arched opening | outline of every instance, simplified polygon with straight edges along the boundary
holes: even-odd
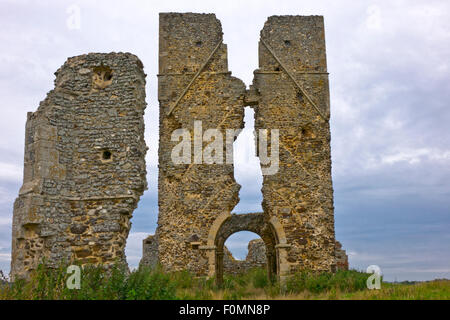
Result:
[[[254,233],[260,237],[264,242],[266,263],[267,273],[270,280],[273,281],[278,273],[278,266],[276,252],[277,237],[274,233],[274,229],[264,222],[264,217],[263,213],[251,213],[247,214],[232,214],[217,221],[219,225],[214,236],[214,252],[213,261],[214,271],[213,273],[216,277],[216,282],[219,286],[223,284],[224,266],[224,253],[225,255],[224,245],[228,238],[234,234],[243,231],[249,231]]]
[[[268,277],[271,279],[278,279],[282,284],[289,271],[289,264],[287,260],[287,249],[291,246],[287,243],[284,229],[276,217],[272,217],[267,221],[264,213],[232,214],[224,212],[215,219],[209,231],[207,245],[199,248],[206,251],[206,255],[208,259],[208,277],[216,277],[217,284],[221,285],[223,282],[223,259],[224,251],[223,249],[225,241],[233,234],[240,231],[248,231],[256,233],[264,242],[266,253]]]
[[[254,268],[263,268],[267,267],[266,248],[264,242],[256,233],[245,231],[241,231],[233,234],[225,240],[223,251],[224,254],[223,259],[224,275],[235,275],[244,274]]]
[[[234,259],[239,260],[245,260],[248,255],[248,250],[249,250],[248,246],[251,241],[258,240],[262,240],[259,235],[253,232],[247,231],[240,231],[233,234],[225,241],[224,245],[232,255]]]

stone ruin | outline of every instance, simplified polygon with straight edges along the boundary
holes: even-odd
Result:
[[[155,234],[144,240],[141,265],[153,266],[160,265],[167,271],[188,270],[200,276],[215,276],[220,284],[224,271],[234,273],[256,266],[266,266],[270,277],[275,276],[282,280],[291,273],[301,269],[333,272],[338,268],[347,268],[345,252],[335,240],[329,117],[330,113],[323,16],[271,16],[265,23],[259,43],[259,66],[249,89],[228,70],[227,53],[219,20],[213,14],[161,13],[160,17],[158,95],[160,105],[158,205],[158,226]],[[109,265],[116,262],[125,262],[124,250],[133,211],[147,186],[145,160],[147,148],[144,141],[145,77],[142,64],[136,56],[126,53],[91,54],[70,58],[56,73],[55,87],[34,113],[29,113],[26,128],[24,182],[14,206],[11,277],[24,277],[43,260],[54,267],[63,261]],[[256,136],[255,142],[263,173],[263,213],[231,214],[239,199],[240,185],[234,180],[233,154],[224,148],[223,153],[229,161],[207,161],[203,155],[217,136],[205,140],[204,130],[215,129],[233,143],[239,132],[229,138],[228,131],[244,128],[244,109],[248,105],[255,110],[255,131],[266,130],[266,139]],[[263,239],[249,244],[249,255],[245,261],[236,261],[223,244],[230,235],[240,231],[253,231]],[[172,135],[180,129],[187,130],[185,137],[194,144],[187,149],[191,162],[174,163],[172,156],[180,141]],[[263,155],[276,155],[277,169],[274,173]],[[261,149],[263,139],[268,150]]]
[[[266,262],[266,250],[264,242],[262,239],[253,239],[248,244],[248,253],[245,260],[236,260],[226,246],[224,246],[224,255],[223,266],[225,274],[241,274],[245,273],[254,268],[263,268],[267,267]],[[349,270],[348,258],[339,241],[336,241],[336,264],[337,270]]]
[[[246,230],[257,233],[264,242],[269,276],[276,274],[280,279],[297,270],[306,269],[325,271],[335,271],[337,267],[334,230],[333,193],[331,176],[329,91],[323,17],[317,16],[272,16],[265,23],[259,43],[259,69],[255,70],[253,83],[248,90],[240,80],[233,77],[228,69],[227,52],[220,23],[213,14],[192,14],[165,13],[160,15],[158,94],[160,105],[159,181],[158,189],[159,199],[158,227],[155,236],[158,261],[166,270],[187,269],[199,275],[215,276],[221,282],[224,266],[224,241],[233,233]],[[244,128],[244,106],[253,107],[255,114],[255,130],[266,129],[279,130],[279,151],[272,147],[272,139],[267,138],[268,153],[278,152],[279,166],[277,173],[264,175],[262,191],[263,195],[263,212],[237,215],[231,213],[239,200],[239,185],[235,182],[233,162],[203,163],[197,152],[208,149],[208,143],[196,143],[196,138],[203,133],[196,130],[196,122],[200,121],[203,129],[218,129],[225,138],[227,129]],[[195,144],[190,149],[192,162],[179,164],[171,161],[171,153],[180,141],[171,134],[181,128],[190,130],[188,136]],[[257,149],[263,173],[267,166]]]
[[[242,274],[254,268],[266,268],[266,251],[264,241],[261,239],[253,239],[248,244],[248,253],[245,260],[241,260],[235,259],[230,251],[224,245],[223,254],[223,266],[225,274]],[[143,242],[143,255],[139,266],[144,266],[152,268],[156,267],[158,264],[158,244],[154,235],[149,235]]]
[[[236,260],[225,245],[223,249],[223,274],[243,274],[254,268],[267,268],[266,257],[266,248],[263,239],[255,239],[248,242],[248,253],[245,260]],[[143,242],[143,256],[140,263],[141,266],[146,266],[152,268],[156,267],[158,264],[158,250],[157,252],[158,245],[154,235],[149,235]],[[348,260],[345,250],[342,249],[340,242],[336,241],[336,266],[338,270],[348,270],[349,267]]]
[[[147,187],[145,157],[147,149],[144,139],[145,75],[141,61],[136,56],[127,53],[107,54],[92,53],[71,58],[56,72],[55,87],[40,104],[36,112],[27,114],[23,184],[15,201],[13,218],[11,278],[25,277],[44,259],[49,266],[56,266],[63,262],[76,260],[83,264],[89,263],[109,265],[118,262],[126,262],[124,250],[131,224],[130,220],[141,195]]]

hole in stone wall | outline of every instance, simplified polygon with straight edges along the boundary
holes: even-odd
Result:
[[[290,40],[285,40],[284,42],[286,46],[290,46],[291,44]]]
[[[112,153],[108,150],[104,150],[102,153],[102,160],[106,161],[111,160],[112,160]]]
[[[275,71],[280,71],[280,67],[275,67]]]
[[[310,139],[311,138],[315,138],[315,136],[312,129],[307,127],[305,127],[301,129],[301,134],[302,138]]]
[[[113,73],[112,69],[106,66],[102,65],[101,66],[95,67],[93,70],[92,82],[94,90],[95,89],[103,89],[110,85],[112,83]]]

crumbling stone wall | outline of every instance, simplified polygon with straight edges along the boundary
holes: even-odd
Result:
[[[247,256],[245,260],[236,260],[226,246],[224,246],[224,274],[238,274],[245,273],[251,269],[257,267],[266,267],[266,250],[264,242],[262,239],[254,239],[249,242],[248,247],[248,252]],[[342,249],[342,244],[337,240],[335,244],[335,248],[336,262],[337,270],[349,270],[348,258],[346,251]]]
[[[266,251],[264,241],[261,239],[253,239],[248,244],[248,253],[245,260],[236,260],[226,246],[223,247],[223,269],[225,274],[241,274],[246,272],[253,268],[259,267],[263,268],[266,267]],[[142,266],[153,268],[157,266],[158,262],[158,245],[156,237],[153,235],[149,236],[143,240],[143,255],[139,265]]]
[[[140,262],[140,266],[143,266],[153,268],[157,266],[159,262],[158,261],[158,239],[154,236],[156,235],[151,235],[144,239],[143,242],[143,255]]]
[[[143,265],[154,265],[159,262],[167,271],[187,269],[197,274],[221,277],[223,270],[224,242],[232,233],[245,230],[260,234],[265,246],[266,263],[270,276],[274,271],[282,278],[288,274],[304,268],[321,271],[333,271],[345,265],[345,256],[335,244],[329,120],[330,109],[323,18],[318,16],[273,16],[268,19],[262,31],[259,46],[259,64],[251,87],[248,91],[242,81],[231,76],[227,63],[227,54],[220,23],[213,14],[175,13],[161,13],[160,18],[158,96],[160,107],[160,122],[158,200],[159,212],[156,235],[145,239]],[[34,113],[29,113],[26,128],[24,182],[14,206],[11,273],[13,278],[24,277],[43,260],[54,266],[63,261],[77,260],[83,263],[102,263],[125,262],[124,250],[132,213],[146,186],[144,126],[143,117],[145,106],[145,77],[142,64],[136,56],[127,53],[91,54],[70,58],[56,73],[55,87]],[[277,170],[263,177],[263,212],[238,216],[230,214],[239,200],[239,187],[234,178],[233,155],[228,152],[229,138],[233,142],[239,132],[229,137],[227,129],[236,130],[243,128],[244,108],[247,104],[255,109],[255,129],[269,129],[268,154],[273,154],[277,148],[271,142],[272,132],[279,131],[279,162]],[[173,162],[173,154],[181,140],[188,140],[187,157],[181,162]],[[224,141],[222,155],[208,159],[204,154],[219,139]],[[208,135],[207,129],[217,129],[221,135]],[[258,149],[263,173],[266,166]],[[177,130],[184,130],[183,134],[173,135]]]
[[[11,274],[12,278],[25,277],[44,259],[49,266],[55,266],[64,261],[76,260],[82,263],[101,263],[107,265],[116,262],[125,262],[124,250],[130,226],[130,219],[140,197],[147,187],[145,159],[147,148],[144,141],[145,77],[142,64],[136,56],[128,53],[92,53],[71,58],[56,72],[55,87],[40,104],[36,112],[28,113],[25,140],[24,175],[23,184],[14,205]]]
[[[166,270],[175,270],[188,269],[197,274],[206,274],[208,270],[208,258],[204,248],[209,231],[217,216],[225,212],[230,213],[239,201],[238,194],[240,186],[235,182],[233,164],[224,163],[206,164],[200,156],[201,163],[195,163],[194,152],[196,147],[204,151],[209,141],[194,146],[194,138],[202,139],[204,132],[208,129],[219,129],[225,138],[227,129],[238,129],[243,127],[245,85],[242,81],[231,76],[227,64],[227,47],[222,42],[222,31],[220,23],[213,14],[197,14],[161,13],[159,31],[159,55],[158,96],[160,104],[159,176],[158,185],[158,201],[159,207],[158,226],[156,234],[158,241],[159,261]],[[190,163],[175,164],[171,159],[172,151],[179,141],[171,141],[172,133],[178,129],[187,129],[192,142]],[[203,132],[195,134],[194,130],[194,121],[201,121]],[[199,69],[201,73],[195,78]]]
[[[159,169],[159,214],[157,236],[160,263],[168,270],[188,269],[199,274],[220,275],[223,256],[222,224],[228,223],[231,211],[237,203],[239,186],[233,178],[233,164],[213,164],[197,163],[173,164],[171,153],[178,141],[172,141],[171,136],[175,129],[188,128],[191,140],[195,139],[194,122],[201,120],[204,128],[237,129],[243,127],[243,107],[250,104],[255,110],[255,129],[269,129],[268,153],[276,152],[271,143],[270,129],[279,130],[279,171],[263,177],[263,212],[261,220],[265,230],[262,236],[269,248],[268,255],[270,270],[276,264],[276,272],[282,276],[303,268],[322,271],[336,271],[333,201],[331,173],[328,76],[326,62],[323,16],[273,16],[268,19],[262,31],[259,46],[259,69],[255,71],[254,83],[247,92],[242,82],[230,76],[227,67],[226,47],[222,42],[220,23],[212,14],[160,14],[159,80],[160,126]],[[193,145],[191,159],[195,159]],[[261,158],[263,170],[265,165]]]
[[[335,248],[336,264],[337,270],[348,270],[349,268],[348,256],[347,256],[346,252],[342,247],[341,243],[338,241],[336,241]]]
[[[247,272],[253,268],[262,268],[266,267],[266,250],[264,242],[262,239],[253,239],[248,244],[248,253],[245,260],[236,260],[226,246],[224,246],[224,251],[223,268],[225,274],[242,274]]]
[[[219,279],[223,254],[221,246],[225,239],[218,240],[223,232],[221,228],[230,218],[230,212],[237,203],[239,186],[234,182],[232,165],[188,164],[175,166],[169,157],[175,144],[170,140],[171,134],[177,128],[189,128],[190,136],[195,137],[192,129],[194,121],[201,120],[205,128],[242,128],[243,105],[251,105],[255,110],[255,130],[268,129],[268,155],[277,151],[271,143],[271,130],[279,130],[279,170],[263,176],[263,211],[261,223],[265,225],[265,240],[269,246],[268,255],[270,270],[275,266],[280,277],[304,268],[321,271],[336,271],[333,195],[331,168],[329,116],[330,111],[323,16],[270,16],[262,29],[259,47],[259,64],[250,90],[245,91],[242,83],[230,77],[226,65],[226,53],[219,22],[213,15],[189,14],[160,14],[160,58],[159,95],[160,105],[159,202],[160,208],[157,233],[159,241],[159,260],[169,270],[186,268],[199,273],[205,273],[206,257],[209,262],[209,275],[216,273]],[[266,166],[258,149],[263,173]],[[206,256],[196,248],[205,249]],[[268,235],[272,229],[272,242]]]
[[[323,16],[273,16],[268,18],[261,33],[259,45],[259,67],[256,71],[252,89],[255,101],[255,130],[264,129],[279,129],[279,171],[273,175],[265,175],[263,181],[263,209],[265,214],[277,218],[284,230],[288,244],[285,254],[287,258],[287,273],[306,268],[311,270],[332,271],[336,270],[333,198],[331,171],[330,136],[329,116],[330,112],[328,77],[326,62],[325,41]],[[269,149],[271,152],[271,141],[269,137]]]

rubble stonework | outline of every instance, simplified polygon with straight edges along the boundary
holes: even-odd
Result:
[[[237,273],[255,266],[266,266],[270,278],[276,274],[280,280],[298,270],[332,271],[348,268],[347,255],[335,239],[329,120],[330,110],[323,16],[271,16],[265,23],[259,43],[259,69],[255,70],[253,84],[248,88],[228,70],[227,53],[220,22],[213,14],[161,13],[160,17],[158,93],[159,107],[158,226],[155,234],[144,240],[142,265],[154,267],[159,264],[167,271],[188,270],[200,276],[215,276],[220,283],[224,272]],[[147,148],[144,141],[145,77],[142,62],[130,53],[91,54],[71,58],[56,72],[55,87],[34,113],[29,113],[26,126],[23,185],[14,204],[11,273],[12,278],[26,277],[42,260],[51,266],[70,261],[108,265],[117,262],[126,263],[124,251],[134,209],[147,186],[145,159]],[[257,152],[263,174],[263,213],[231,214],[239,200],[240,185],[234,179],[233,155],[228,148],[244,127],[244,106],[254,107]],[[249,243],[249,253],[245,261],[234,260],[224,245],[229,236],[239,231],[250,231],[260,235],[261,241]],[[268,129],[268,156],[279,155],[275,170],[268,171],[263,152],[261,130]],[[188,153],[181,162],[173,160],[179,151]],[[219,148],[211,148],[221,139],[224,144]],[[279,144],[271,138],[279,136]]]
[[[283,272],[290,273],[300,269],[306,269],[322,271],[336,271],[333,194],[331,171],[330,136],[329,116],[330,112],[328,76],[327,70],[323,16],[273,16],[268,18],[260,35],[259,50],[259,69],[254,72],[255,76],[252,89],[257,92],[258,98],[255,107],[255,130],[264,129],[279,129],[279,170],[275,175],[264,175],[262,191],[264,213],[271,217],[276,217],[284,231],[288,246],[283,254],[286,258]]]
[[[160,17],[159,34],[159,54],[158,97],[160,104],[160,120],[158,202],[159,206],[158,225],[156,233],[158,240],[159,261],[166,270],[177,270],[188,269],[197,274],[207,274],[209,269],[208,257],[204,245],[211,227],[218,216],[225,212],[230,213],[239,201],[238,194],[240,187],[235,181],[233,164],[224,163],[220,164],[194,163],[194,145],[191,149],[191,164],[176,164],[171,160],[172,151],[179,141],[171,141],[172,133],[178,129],[188,129],[192,140],[194,139],[194,121],[201,121],[202,131],[199,138],[201,139],[206,129],[219,129],[223,136],[227,136],[225,130],[243,128],[245,86],[242,81],[231,76],[227,64],[227,47],[222,42],[222,31],[220,23],[213,14],[199,14],[161,13]],[[184,90],[194,76],[215,49],[215,53],[185,95],[179,100]],[[199,149],[205,149],[207,143],[203,143]]]
[[[25,140],[24,177],[22,186],[14,205],[12,236],[11,278],[25,277],[44,259],[49,266],[55,266],[62,262],[76,260],[82,264],[91,263],[111,264],[115,262],[125,262],[124,250],[130,226],[130,219],[140,197],[147,187],[145,157],[147,149],[144,139],[145,77],[142,64],[136,56],[128,53],[93,53],[70,58],[56,73],[55,87],[40,104],[36,112],[28,113]]]
[[[143,254],[140,262],[140,266],[144,266],[152,268],[156,267],[158,264],[158,243],[157,239],[155,235],[151,235],[144,239],[143,242]]]
[[[225,245],[223,249],[223,262],[224,274],[243,274],[253,268],[266,266],[266,251],[264,241],[261,239],[250,240],[248,244],[248,253],[245,260],[236,260]],[[143,255],[139,265],[142,266],[153,268],[158,265],[158,245],[156,237],[153,235],[149,235],[143,242]]]
[[[336,246],[335,250],[336,260],[337,269],[340,270],[348,270],[349,268],[348,255],[347,257],[346,251],[342,249],[342,246],[340,242],[338,241],[336,241]]]
[[[222,32],[219,21],[211,14],[165,13],[160,15],[159,62],[160,137],[159,154],[159,216],[156,236],[158,240],[159,261],[166,270],[188,269],[198,274],[221,277],[224,269],[224,253],[223,244],[228,236],[227,228],[233,232],[250,230],[260,235],[265,244],[269,275],[276,272],[280,279],[297,270],[305,268],[320,271],[336,271],[333,201],[331,173],[328,76],[327,72],[323,16],[273,16],[268,19],[262,31],[259,46],[259,64],[250,90],[246,90],[242,82],[230,76],[227,67],[226,47],[222,42]],[[194,121],[202,120],[203,128],[238,129],[243,127],[243,111],[246,104],[255,108],[255,129],[279,129],[279,170],[264,176],[263,187],[263,213],[239,217],[230,213],[238,201],[239,186],[234,180],[232,164],[207,164],[203,163],[175,164],[171,159],[171,153],[178,140],[171,141],[172,131],[188,127],[191,140],[195,140]],[[268,154],[272,153],[271,137],[269,132]],[[266,167],[261,157],[262,170]],[[190,149],[194,158],[195,147]]]
[[[266,267],[266,250],[264,242],[262,239],[256,239],[250,241],[248,245],[248,252],[247,256],[245,260],[236,260],[226,246],[224,246],[224,266],[223,264],[225,274],[240,274],[245,273],[251,269],[257,267]],[[345,250],[343,250],[340,242],[336,241],[335,247],[336,246],[335,250],[337,270],[349,270],[348,257],[346,254]]]

